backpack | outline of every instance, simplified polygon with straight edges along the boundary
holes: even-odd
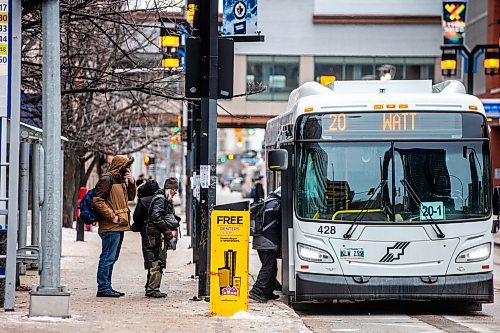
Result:
[[[266,204],[273,200],[278,200],[278,198],[267,198],[269,199],[258,201],[260,202],[255,202],[250,205],[250,236],[256,236],[260,235],[274,223],[271,223],[265,227],[264,227]]]
[[[80,209],[80,219],[87,225],[93,225],[100,217],[96,210],[93,200],[94,193],[95,187],[87,192],[85,196],[81,199],[79,207]],[[106,174],[102,176],[106,176],[110,178],[111,186],[113,185],[113,178],[110,174]],[[109,192],[108,195],[109,197]]]

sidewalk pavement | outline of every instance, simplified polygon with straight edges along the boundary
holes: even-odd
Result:
[[[240,313],[236,316],[227,318],[219,317],[209,317],[209,303],[204,301],[190,301],[197,293],[197,280],[191,278],[195,269],[192,263],[192,252],[189,248],[189,237],[181,237],[176,251],[170,252],[162,284],[162,290],[168,293],[167,299],[149,299],[144,297],[144,288],[146,272],[143,267],[139,233],[130,232],[126,233],[120,256],[113,273],[113,288],[125,292],[126,296],[117,299],[96,298],[96,270],[101,247],[99,235],[95,232],[85,232],[85,242],[76,242],[76,231],[72,229],[63,229],[63,237],[61,271],[62,284],[68,286],[72,292],[70,301],[71,319],[37,318],[27,318],[29,307],[29,291],[16,291],[16,310],[12,312],[0,312],[1,332],[67,332],[71,331],[88,332],[191,332],[262,332],[264,327],[266,332],[311,332],[293,311],[283,301],[272,301],[265,304],[250,302],[248,313]],[[34,284],[39,284],[39,278],[36,271],[28,271],[26,275],[21,277],[22,290],[27,290]],[[260,267],[254,266],[256,254],[252,254],[251,263],[251,272],[256,273]],[[251,285],[254,279],[250,277]]]

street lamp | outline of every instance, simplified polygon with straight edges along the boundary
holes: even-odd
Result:
[[[476,72],[477,62],[480,55],[485,54],[484,66],[485,74],[488,75],[499,75],[499,62],[500,46],[491,44],[483,44],[477,45],[470,51],[465,45],[445,45],[441,46],[442,53],[441,60],[442,76],[451,76],[456,74],[456,65],[457,63],[456,58],[458,53],[463,57],[466,71],[467,73],[467,94],[473,94],[473,83],[474,85],[473,77]]]
[[[487,50],[485,54],[484,64],[485,74],[486,75],[498,75],[500,72],[499,70],[500,66],[500,53],[497,51],[489,51]]]

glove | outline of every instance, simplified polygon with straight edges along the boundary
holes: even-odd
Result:
[[[165,238],[168,242],[169,241],[174,237],[172,231],[173,230],[167,229],[167,231],[165,233]]]
[[[176,215],[174,215],[174,216],[178,223],[182,222],[181,221],[181,217]]]

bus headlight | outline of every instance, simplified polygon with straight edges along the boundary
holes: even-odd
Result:
[[[486,243],[463,251],[457,256],[456,261],[457,263],[461,263],[476,262],[485,260],[489,258],[491,253],[491,243]]]
[[[299,258],[305,261],[316,262],[332,263],[334,261],[331,255],[327,252],[318,248],[299,243],[297,246],[298,250],[298,254]]]

